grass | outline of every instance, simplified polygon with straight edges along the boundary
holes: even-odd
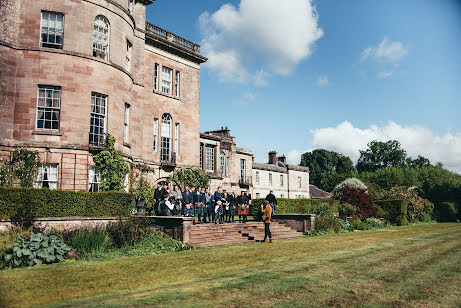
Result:
[[[83,261],[22,269],[0,271],[0,306],[31,306],[36,305],[62,307],[122,307],[126,306],[135,307],[153,306],[162,307],[243,307],[273,306],[278,307],[307,307],[459,307],[461,303],[461,223],[417,225],[315,237],[306,237],[277,241],[273,244],[256,243],[200,249],[157,255],[121,258],[103,261]]]

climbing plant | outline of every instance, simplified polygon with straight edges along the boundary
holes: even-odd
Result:
[[[186,169],[177,169],[171,174],[169,178],[180,185],[183,190],[185,186],[208,187],[211,177],[205,173],[202,169],[196,168],[188,168]]]
[[[100,185],[100,188],[105,191],[123,191],[124,189],[123,183],[127,174],[129,173],[129,168],[127,164],[120,153],[115,150],[115,144],[116,138],[108,134],[105,141],[106,150],[101,151],[93,157],[93,159],[97,168],[101,173],[102,181]]]
[[[41,165],[39,153],[37,151],[33,151],[21,148],[22,149],[17,149],[11,153],[10,157],[6,158],[1,161],[0,174],[0,186],[13,186],[14,184],[18,184],[22,187],[32,187],[34,183],[35,177],[37,175],[38,169]]]

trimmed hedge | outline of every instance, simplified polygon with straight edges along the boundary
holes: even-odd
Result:
[[[276,214],[315,214],[323,216],[333,215],[338,213],[338,209],[339,201],[332,199],[284,199],[280,198],[282,199],[277,199],[278,205],[276,208]],[[257,219],[259,219],[261,215],[260,210],[262,202],[266,199],[253,199],[250,210],[250,215],[252,215]]]
[[[394,200],[383,200],[375,201],[375,206],[377,210],[376,216],[380,216],[388,221],[393,224],[400,225],[407,225],[407,210],[408,204],[406,200],[396,199]]]
[[[41,189],[25,188],[12,188],[0,187],[0,219],[7,219],[17,213],[18,209],[23,208],[30,208],[32,215],[36,217],[56,217],[79,216],[91,217],[92,216],[129,216],[135,208],[135,199],[133,195],[119,192],[102,192],[96,193]]]
[[[434,213],[435,219],[439,222],[453,222],[457,221],[460,217],[459,216],[459,210],[454,202],[437,202],[434,206]]]

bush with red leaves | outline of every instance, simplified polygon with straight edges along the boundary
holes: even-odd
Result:
[[[374,206],[374,202],[371,196],[367,194],[365,189],[359,189],[353,188],[346,186],[344,189],[343,193],[340,198],[341,202],[350,204],[358,208],[358,216],[361,218],[367,218],[372,216],[376,212],[376,208]]]

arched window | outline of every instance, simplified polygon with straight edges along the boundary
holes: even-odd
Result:
[[[172,118],[170,114],[166,113],[162,115],[161,132],[161,161],[170,161],[171,159],[171,144],[172,122]]]
[[[108,20],[103,16],[100,15],[95,18],[94,22],[93,43],[93,55],[107,60],[109,59],[109,46],[110,30],[110,26]]]

